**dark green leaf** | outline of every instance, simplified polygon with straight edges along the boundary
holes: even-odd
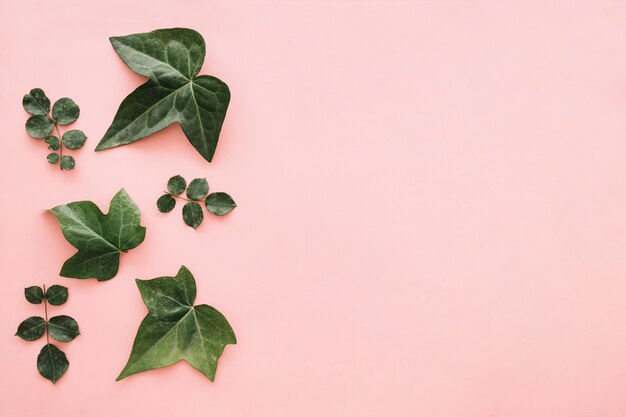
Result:
[[[32,115],[46,115],[50,110],[50,101],[47,97],[42,89],[38,88],[34,88],[27,94],[23,98],[23,106],[26,111]]]
[[[73,170],[75,166],[75,161],[73,157],[65,155],[61,157],[61,168],[64,170]]]
[[[62,135],[63,144],[69,149],[74,150],[82,147],[84,144],[87,137],[85,135],[81,130],[69,130]]]
[[[68,297],[68,290],[66,287],[59,285],[53,285],[46,290],[45,297],[49,304],[56,306],[62,305],[67,301]]]
[[[58,163],[59,159],[59,155],[57,153],[53,152],[47,155],[47,159],[48,163],[53,164],[54,164]]]
[[[186,192],[187,197],[192,200],[199,200],[206,196],[208,192],[209,188],[208,181],[204,178],[197,178],[192,180],[189,185]]]
[[[207,197],[205,201],[205,205],[207,210],[215,215],[222,216],[228,213],[233,210],[237,206],[231,196],[226,193],[222,192],[214,192]]]
[[[163,213],[167,213],[171,211],[175,207],[176,203],[176,202],[173,196],[169,194],[163,194],[157,201],[157,206],[159,211]]]
[[[65,237],[79,251],[65,262],[60,272],[60,276],[75,278],[96,278],[100,280],[107,280],[115,276],[118,270],[120,254],[136,247],[144,241],[146,229],[140,225],[140,211],[123,188],[112,198],[108,214],[104,214],[93,202],[87,201],[74,202],[51,209],[58,221]]]
[[[181,176],[177,175],[172,177],[168,180],[167,187],[169,192],[175,195],[179,195],[180,194],[184,191],[186,187],[186,183],[185,179]]]
[[[236,337],[226,318],[217,310],[205,304],[193,306],[196,295],[196,284],[193,276],[183,265],[175,277],[161,277],[149,280],[136,280],[141,296],[148,309],[148,314],[141,323],[136,336],[129,360],[117,379],[118,380],[140,372],[172,365],[180,360],[184,360],[211,380],[214,380],[218,360],[227,344],[236,344]]]
[[[183,207],[182,213],[184,222],[189,226],[195,229],[202,223],[203,219],[203,212],[201,207],[198,203],[194,202],[187,202]]]
[[[26,122],[26,130],[28,135],[34,138],[43,138],[49,135],[53,129],[54,125],[47,115],[34,115],[29,118]]]
[[[61,342],[67,342],[72,340],[80,334],[78,325],[76,321],[71,317],[64,315],[59,315],[49,319],[48,328],[49,335],[54,339]]]
[[[44,335],[45,331],[45,321],[42,317],[32,316],[23,321],[19,326],[17,330],[16,335],[26,341],[32,341],[36,340],[40,338]]]
[[[132,71],[155,80],[161,80],[162,84],[171,87],[175,87],[183,83],[187,83],[198,74],[204,61],[205,53],[205,41],[199,33],[190,29],[176,28],[174,29],[161,29],[150,32],[110,38],[111,44],[120,57]]]
[[[48,136],[47,138],[46,136],[45,142],[49,144],[48,149],[51,150],[58,150],[60,145],[60,143],[59,139],[55,136]]]
[[[52,116],[55,121],[60,125],[66,125],[71,123],[75,121],[79,116],[80,110],[77,104],[71,99],[66,97],[60,99],[55,102],[52,108]]]
[[[213,76],[197,76],[204,60],[205,52],[205,44],[201,34],[189,29],[177,28],[159,30],[151,32],[111,38],[111,43],[118,54],[131,70],[149,77],[148,81],[131,93],[121,104],[111,125],[96,148],[97,151],[132,143],[168,126],[177,121],[190,142],[202,156],[210,162],[214,154],[230,98],[228,86]]]
[[[66,355],[53,344],[46,344],[41,350],[37,359],[37,367],[40,374],[45,378],[55,383],[60,379],[67,370],[69,365]]]
[[[27,301],[33,304],[41,304],[43,300],[44,296],[44,294],[42,288],[38,286],[33,286],[25,288],[24,293],[25,297]]]

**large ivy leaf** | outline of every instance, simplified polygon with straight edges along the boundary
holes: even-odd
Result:
[[[201,35],[194,30],[182,28],[156,30],[152,32],[110,38],[113,48],[130,69],[139,74],[150,78],[123,100],[111,125],[96,148],[97,151],[132,143],[177,122],[190,142],[204,158],[210,162],[214,154],[230,98],[230,92],[227,85],[215,77],[203,75],[198,76],[205,57],[205,42]]]
[[[119,267],[120,254],[136,247],[144,241],[146,228],[140,225],[140,211],[123,188],[111,200],[109,211],[106,215],[91,201],[80,201],[58,206],[51,210],[60,224],[64,237],[79,251],[64,263],[60,272],[60,276],[75,278],[96,278],[100,281],[110,279],[116,275]]]
[[[41,304],[44,298],[44,293],[42,288],[38,286],[33,286],[25,288],[24,293],[25,297],[27,301],[33,304]]]
[[[138,330],[129,360],[117,379],[117,381],[139,372],[171,365],[183,359],[211,380],[214,380],[218,360],[227,344],[236,344],[235,334],[224,316],[214,308],[204,304],[193,306],[196,295],[196,286],[194,278],[188,269],[182,265],[176,277],[161,277],[149,280],[136,280],[142,298],[148,309],[148,314],[142,322]]]

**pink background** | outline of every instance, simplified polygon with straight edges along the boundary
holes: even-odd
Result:
[[[111,0],[96,2],[2,0],[0,23],[3,141],[0,180],[3,192],[1,209],[0,417],[57,416],[104,417],[146,416],[303,417],[311,416],[538,417],[624,417],[626,408],[626,2],[600,1],[576,2],[396,1],[217,1]],[[143,80],[126,68],[111,48],[107,37],[176,26],[195,27],[208,41],[204,71],[228,82],[233,96],[213,164],[208,164],[194,151],[176,125],[131,146],[93,153],[122,99]],[[226,349],[213,384],[185,363],[113,382],[127,358],[137,327],[146,311],[132,279],[174,274],[183,263],[198,279],[198,302],[215,306],[227,316],[240,342]],[[140,247],[123,256],[119,275],[106,283],[57,277],[63,261],[74,253],[46,208],[86,198],[104,207],[122,186],[140,206],[148,237]],[[70,286],[70,302],[50,312],[75,316],[83,335],[62,346],[72,365],[56,386],[38,376],[34,362],[43,342],[24,342],[13,336],[19,321],[42,310],[21,298],[24,286],[46,283]],[[32,87],[42,87],[52,99],[70,95],[83,109],[77,127],[90,136],[84,149],[74,152],[78,168],[66,173],[46,164],[46,145],[25,135],[21,97]],[[179,207],[165,216],[154,205],[170,176],[207,177],[213,190],[228,191],[240,206],[226,218],[208,216],[197,232],[183,225]]]

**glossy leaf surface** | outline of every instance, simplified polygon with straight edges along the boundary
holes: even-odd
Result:
[[[34,138],[43,138],[48,136],[52,131],[54,125],[47,115],[35,115],[27,119],[25,127],[28,135]]]
[[[36,316],[32,316],[23,321],[18,327],[16,334],[18,336],[22,339],[26,341],[32,341],[36,340],[40,338],[44,335],[46,326],[45,321],[43,318]]]
[[[70,130],[65,132],[62,136],[63,144],[69,149],[73,150],[81,148],[84,144],[87,138],[85,134],[80,130]]]
[[[75,160],[72,156],[64,155],[60,158],[61,169],[66,170],[73,170],[75,166]]]
[[[59,156],[56,152],[52,152],[47,155],[47,159],[48,163],[53,164],[55,164],[59,162]]]
[[[222,192],[216,192],[210,194],[205,200],[205,206],[208,211],[216,215],[221,216],[227,214],[235,208],[236,206],[235,202],[229,194]]]
[[[203,198],[207,195],[209,188],[208,181],[204,178],[197,178],[192,180],[187,188],[186,193],[187,197],[192,200],[199,200]]]
[[[69,365],[66,355],[53,344],[46,344],[41,350],[37,359],[37,367],[40,374],[45,378],[55,383],[59,380],[67,370]]]
[[[47,115],[50,110],[50,101],[42,89],[38,88],[34,88],[27,94],[23,98],[22,104],[25,110],[32,115]]]
[[[48,149],[51,150],[58,150],[60,146],[60,142],[58,138],[55,136],[48,136],[47,138],[46,136],[45,142],[49,144]]]
[[[172,195],[168,194],[163,194],[157,201],[157,207],[160,212],[165,213],[172,211],[176,204],[175,198]]]
[[[200,226],[203,220],[204,215],[201,207],[199,203],[195,202],[187,202],[183,207],[182,213],[184,222],[189,226],[195,229]]]
[[[141,323],[134,342],[129,360],[116,380],[144,371],[169,366],[183,359],[211,380],[214,380],[218,360],[227,344],[236,344],[236,337],[226,318],[217,310],[205,304],[194,306],[196,294],[196,283],[190,271],[183,266],[175,277],[161,277],[149,280],[136,280],[142,298],[148,309],[148,314]]]
[[[25,288],[24,293],[26,299],[29,303],[36,304],[41,304],[43,300],[44,296],[43,290],[41,287],[37,286],[33,286]]]
[[[96,151],[124,145],[146,137],[174,123],[179,123],[184,133],[190,142],[203,157],[210,162],[214,154],[230,98],[230,92],[226,84],[213,76],[197,76],[205,57],[205,44],[201,35],[194,30],[181,28],[155,30],[151,32],[110,38],[113,48],[130,69],[139,74],[146,76],[149,80],[132,92],[121,104],[111,125],[98,145]]]
[[[48,324],[48,331],[50,336],[55,340],[62,342],[67,342],[72,340],[79,335],[79,328],[77,322],[73,318],[66,315],[58,315],[50,318]]]
[[[168,180],[167,187],[168,191],[174,195],[178,195],[185,191],[186,185],[186,181],[182,176],[178,175],[172,177]]]
[[[64,304],[68,298],[68,288],[60,285],[53,285],[46,290],[45,297],[48,303],[52,305],[57,306]]]
[[[60,272],[60,276],[75,278],[96,278],[100,280],[106,280],[115,276],[119,267],[120,254],[136,247],[143,242],[145,235],[145,228],[140,225],[140,211],[123,188],[111,200],[109,211],[106,215],[91,201],[80,201],[58,206],[51,210],[60,224],[63,234],[68,242],[78,249],[77,253],[65,262]]]
[[[60,99],[55,102],[52,108],[52,116],[55,121],[60,125],[66,125],[74,122],[78,118],[80,114],[80,110],[78,106],[72,99],[66,97]]]

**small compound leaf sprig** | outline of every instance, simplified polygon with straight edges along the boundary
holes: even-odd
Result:
[[[18,327],[16,335],[26,341],[36,341],[46,333],[46,344],[41,350],[37,359],[37,367],[40,375],[54,383],[60,379],[69,367],[69,362],[64,352],[49,341],[50,337],[59,342],[69,342],[80,334],[77,322],[72,317],[61,315],[48,318],[48,304],[55,306],[63,305],[68,299],[68,289],[60,285],[54,285],[47,289],[44,284],[43,289],[37,285],[26,288],[24,294],[27,301],[33,304],[44,304],[44,318],[37,316],[30,317],[23,321]]]
[[[72,150],[81,148],[88,137],[80,130],[69,130],[61,135],[58,125],[68,125],[76,121],[80,114],[80,110],[77,104],[71,99],[66,97],[58,100],[50,108],[50,101],[41,88],[35,88],[25,95],[22,103],[24,108],[31,116],[26,123],[27,134],[33,138],[42,139],[48,144],[48,149],[54,151],[47,155],[47,159],[50,164],[59,164],[60,170],[72,170],[75,166],[75,159],[69,155],[63,155],[64,148]],[[57,136],[52,135],[54,129]]]
[[[173,210],[176,204],[176,199],[187,201],[183,207],[182,213],[185,224],[195,229],[199,227],[203,220],[204,216],[200,203],[202,203],[209,212],[219,216],[225,215],[232,211],[236,206],[235,202],[229,194],[222,192],[215,192],[208,194],[209,190],[209,186],[206,178],[197,178],[191,181],[188,187],[185,179],[180,174],[170,178],[167,184],[167,190],[157,201],[157,208],[163,213],[167,213]],[[187,198],[180,196],[186,190]]]

